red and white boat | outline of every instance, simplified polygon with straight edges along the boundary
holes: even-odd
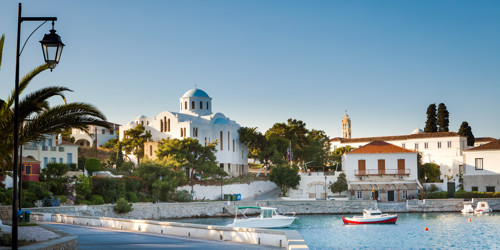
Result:
[[[355,216],[351,218],[343,217],[342,218],[344,224],[395,224],[397,220],[398,216],[397,214],[382,214],[382,212],[378,209],[364,209],[363,212],[363,216]]]

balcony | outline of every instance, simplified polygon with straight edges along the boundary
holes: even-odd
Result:
[[[56,147],[52,147],[51,145],[50,150],[51,151],[56,151]]]
[[[410,175],[410,169],[386,169],[382,170],[374,169],[371,169],[367,170],[355,170],[355,176],[373,176],[392,175]]]
[[[48,151],[49,147],[47,146],[42,146],[42,151]]]
[[[38,146],[26,145],[24,145],[23,148],[25,150],[38,150]]]

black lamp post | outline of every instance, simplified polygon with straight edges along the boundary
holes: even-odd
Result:
[[[12,217],[12,249],[17,249],[18,247],[17,240],[18,242],[18,228],[17,191],[17,182],[19,163],[18,165],[19,157],[18,153],[19,147],[19,100],[19,61],[22,50],[20,50],[21,22],[26,21],[43,21],[45,22],[33,31],[26,41],[25,44],[31,35],[47,21],[51,21],[54,26],[54,21],[58,21],[56,17],[21,17],[22,9],[22,4],[19,3],[17,35],[16,63],[15,78],[15,92],[14,115],[14,143],[13,182]],[[61,41],[60,37],[56,34],[54,29],[52,29],[50,34],[46,34],[43,40],[40,42],[42,46],[45,60],[51,70],[56,66],[59,61],[62,51],[64,45]]]

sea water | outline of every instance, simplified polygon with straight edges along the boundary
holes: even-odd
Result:
[[[400,213],[396,224],[354,225],[344,225],[341,219],[342,215],[298,215],[295,221],[288,230],[297,230],[303,237],[310,249],[432,249],[500,249],[500,213],[494,213],[479,215],[469,214],[465,215],[458,213]],[[226,225],[232,222],[233,218],[203,218],[175,220],[181,222],[215,225]]]

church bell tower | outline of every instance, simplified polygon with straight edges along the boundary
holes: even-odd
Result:
[[[347,113],[347,109],[345,112],[345,114],[342,120],[342,138],[351,138],[351,122],[350,118]]]

